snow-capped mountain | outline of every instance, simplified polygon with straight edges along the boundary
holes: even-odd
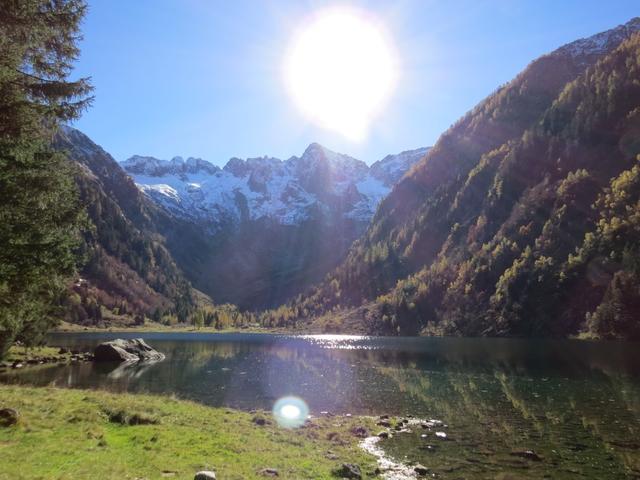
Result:
[[[386,186],[392,186],[420,159],[426,155],[430,148],[429,146],[417,149],[404,151],[398,154],[392,155],[388,155],[384,158],[372,164],[370,171],[372,176],[384,182]]]
[[[214,230],[224,225],[235,224],[248,220],[267,219],[281,225],[298,225],[311,218],[315,212],[322,212],[326,218],[347,218],[365,224],[371,219],[379,203],[408,169],[427,153],[427,147],[388,156],[369,167],[363,162],[347,155],[334,152],[313,142],[300,157],[294,156],[286,160],[269,157],[242,159],[232,157],[222,169],[203,159],[175,157],[169,161],[146,156],[134,156],[120,164],[134,180],[139,189],[160,205],[175,215],[201,223]]]
[[[606,53],[611,51],[626,39],[636,32],[640,32],[640,16],[632,19],[628,22],[617,27],[586,38],[580,39],[563,46],[551,53],[551,55],[569,55],[578,61],[581,65],[593,63],[594,59]]]

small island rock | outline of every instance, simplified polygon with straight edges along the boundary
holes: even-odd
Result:
[[[127,362],[150,361],[158,361],[163,360],[166,356],[150,347],[142,338],[128,340],[118,339],[102,343],[95,348],[93,360],[97,362]]]

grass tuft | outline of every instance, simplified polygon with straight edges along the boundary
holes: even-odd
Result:
[[[110,422],[128,426],[141,425],[153,425],[161,423],[159,419],[145,413],[133,412],[128,412],[125,410],[119,409],[121,410],[114,411],[106,410],[105,412]]]

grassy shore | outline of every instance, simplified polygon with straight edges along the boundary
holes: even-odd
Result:
[[[47,346],[27,348],[22,346],[14,345],[10,347],[6,357],[0,363],[0,371],[15,363],[20,363],[24,368],[33,363],[69,362],[76,357],[70,351],[65,349],[61,352],[60,347],[49,347]]]
[[[265,328],[259,327],[239,328],[217,329],[213,327],[207,327],[197,328],[190,324],[165,325],[153,322],[147,322],[143,325],[136,325],[132,323],[126,324],[116,324],[105,327],[89,326],[84,326],[61,321],[61,324],[52,331],[56,333],[104,332],[113,332],[117,333],[124,332],[136,333],[153,332],[179,332],[202,333],[264,333],[281,334],[304,333],[302,329],[298,333],[296,330],[280,328]]]
[[[20,420],[16,426],[0,427],[0,480],[31,479],[159,479],[164,478],[193,479],[195,471],[206,469],[215,470],[220,480],[265,478],[262,468],[278,469],[279,479],[324,479],[335,478],[332,472],[344,462],[359,464],[364,476],[376,469],[376,460],[358,447],[359,439],[350,432],[359,425],[375,431],[372,418],[326,417],[314,419],[302,428],[291,430],[278,427],[267,413],[251,413],[222,408],[211,408],[191,402],[167,397],[108,393],[96,391],[0,386],[0,409],[9,407],[20,411]],[[256,424],[256,417],[267,419],[267,425]]]
[[[59,347],[40,346],[40,347],[29,348],[14,345],[9,348],[5,361],[10,363],[17,362],[27,362],[28,360],[35,359],[42,357],[54,357],[62,359],[69,359],[71,356],[69,352],[63,353],[59,352]]]

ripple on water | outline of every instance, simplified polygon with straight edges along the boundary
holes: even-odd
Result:
[[[373,337],[353,335],[321,334],[316,335],[302,335],[298,337],[303,339],[316,346],[327,349],[350,350],[371,350],[376,348],[369,342]]]

